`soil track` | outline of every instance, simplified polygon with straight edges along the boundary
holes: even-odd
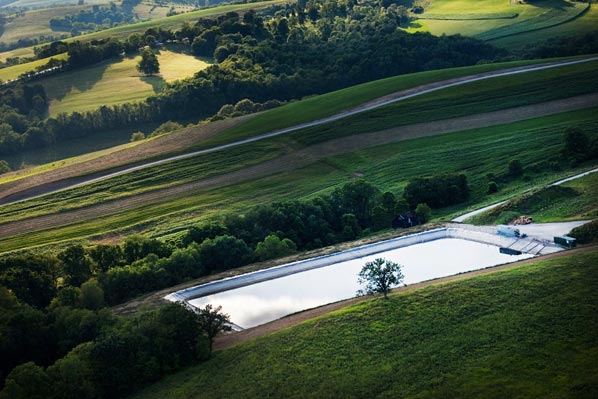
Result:
[[[213,347],[217,350],[225,349],[278,331],[327,314],[334,311],[371,299],[371,296],[364,296],[350,299],[333,303],[287,316],[265,324],[241,331],[221,335],[217,337]],[[401,293],[408,292],[430,286],[444,283],[466,279],[473,277],[510,269],[543,260],[559,258],[563,256],[571,256],[587,252],[598,250],[598,246],[592,246],[563,251],[555,253],[508,264],[460,274],[419,283],[393,289],[392,293]]]
[[[0,224],[0,237],[47,229],[80,221],[102,217],[109,214],[152,204],[177,196],[188,195],[198,191],[249,181],[278,173],[287,172],[313,163],[332,156],[353,152],[361,149],[394,143],[415,138],[445,134],[451,132],[496,125],[594,106],[598,105],[598,93],[486,113],[450,119],[404,126],[372,133],[359,134],[322,143],[308,147],[272,160],[239,170],[180,185],[148,192],[79,209]]]

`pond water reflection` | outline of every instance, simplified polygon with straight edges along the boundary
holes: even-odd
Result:
[[[410,284],[528,258],[533,256],[526,254],[515,256],[501,254],[498,247],[460,239],[449,238],[437,240],[401,248],[287,276],[195,299],[189,302],[195,306],[202,307],[209,303],[215,306],[221,305],[223,312],[228,313],[234,323],[244,328],[248,328],[268,322],[292,313],[353,297],[361,287],[357,282],[357,274],[365,262],[381,257],[401,264],[406,284]]]

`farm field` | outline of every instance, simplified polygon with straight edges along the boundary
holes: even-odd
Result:
[[[222,14],[233,11],[238,12],[248,9],[254,9],[270,5],[288,1],[289,0],[274,0],[243,4],[231,4],[189,12],[168,17],[121,26],[81,35],[74,38],[68,38],[64,40],[67,42],[76,40],[81,41],[87,41],[96,40],[109,37],[122,38],[127,38],[130,34],[143,32],[149,28],[169,28],[180,27],[186,22],[191,22],[202,17],[207,17]],[[30,57],[34,56],[33,46],[12,51],[0,53],[0,60],[4,60],[8,57],[20,56],[23,57]]]
[[[598,392],[595,335],[598,322],[593,310],[598,304],[598,250],[587,253],[541,261],[504,271],[392,295],[388,301],[378,298],[359,303],[290,328],[216,353],[213,359],[178,373],[148,387],[132,397],[136,399],[169,398],[253,397],[326,398],[349,397],[395,397],[400,396],[424,398],[451,397],[574,397],[582,391],[591,397]]]
[[[51,100],[49,110],[51,117],[63,112],[84,111],[97,108],[103,105],[112,105],[140,101],[160,91],[166,83],[189,76],[208,66],[207,62],[192,56],[167,50],[161,50],[157,57],[160,64],[160,75],[145,77],[136,70],[136,66],[142,56],[128,57],[116,62],[109,61],[90,67],[61,74],[39,81],[44,87],[48,96]]]
[[[546,184],[563,176],[573,174],[572,170],[552,170],[530,174],[528,179],[512,180],[495,195],[486,196],[486,173],[506,170],[508,162],[515,156],[531,170],[561,153],[563,130],[573,122],[593,137],[597,137],[595,109],[588,109],[504,125],[411,140],[399,143],[353,151],[346,155],[328,156],[308,151],[298,155],[299,159],[313,159],[309,162],[297,163],[297,158],[281,158],[279,170],[268,164],[255,166],[261,174],[252,174],[253,158],[243,158],[243,151],[267,159],[275,152],[287,151],[295,145],[287,138],[261,142],[204,157],[185,167],[183,163],[154,171],[150,169],[132,174],[139,180],[131,180],[132,176],[123,176],[38,199],[2,207],[2,218],[7,221],[60,211],[56,217],[48,216],[52,229],[43,229],[46,219],[31,219],[30,224],[39,230],[0,238],[0,252],[49,243],[135,230],[135,226],[143,226],[144,230],[155,235],[163,235],[174,229],[226,213],[277,200],[307,198],[322,194],[357,175],[363,176],[381,189],[399,193],[410,178],[435,174],[440,167],[445,173],[466,172],[472,192],[470,202],[435,213],[435,217],[449,217],[469,206],[496,202],[527,190],[530,186]],[[169,175],[177,178],[194,180],[210,174],[212,170],[218,170],[217,175],[199,182],[195,187],[182,185],[177,194],[167,191],[166,199],[152,192],[131,197],[135,193],[146,191],[148,182],[153,181],[155,189],[168,185]],[[80,210],[87,220],[79,216],[58,229],[55,224],[68,221],[67,208],[88,206]],[[239,175],[231,173],[218,177],[218,173],[243,167]],[[464,151],[470,157],[464,161],[461,155]],[[128,197],[120,202],[114,199],[120,196]]]
[[[578,3],[561,0],[542,0],[521,4],[498,0],[490,0],[475,2],[468,0],[458,1],[433,1],[419,20],[415,21],[408,31],[428,31],[435,35],[446,34],[461,34],[474,37],[507,47],[515,45],[515,41],[530,43],[529,39],[521,39],[533,32],[538,32],[536,37],[547,38],[559,33],[561,28],[579,34],[582,30],[594,30],[596,25],[591,24],[592,17],[585,16],[594,8],[585,3]],[[551,29],[550,34],[546,29]]]

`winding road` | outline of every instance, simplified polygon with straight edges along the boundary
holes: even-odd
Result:
[[[78,187],[136,171],[170,162],[185,159],[234,147],[282,135],[302,129],[321,125],[354,115],[365,112],[397,102],[448,88],[467,84],[483,80],[572,65],[594,61],[598,60],[598,56],[587,58],[539,64],[530,66],[519,67],[465,76],[422,85],[390,94],[367,102],[361,105],[336,114],[331,116],[300,124],[225,144],[145,163],[95,177],[73,184],[67,182],[64,186],[14,200],[5,201],[2,205],[11,204]]]

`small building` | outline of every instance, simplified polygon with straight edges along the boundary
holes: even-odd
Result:
[[[559,237],[554,237],[554,242],[557,244],[567,248],[572,248],[576,246],[576,238],[568,236],[557,236]]]

